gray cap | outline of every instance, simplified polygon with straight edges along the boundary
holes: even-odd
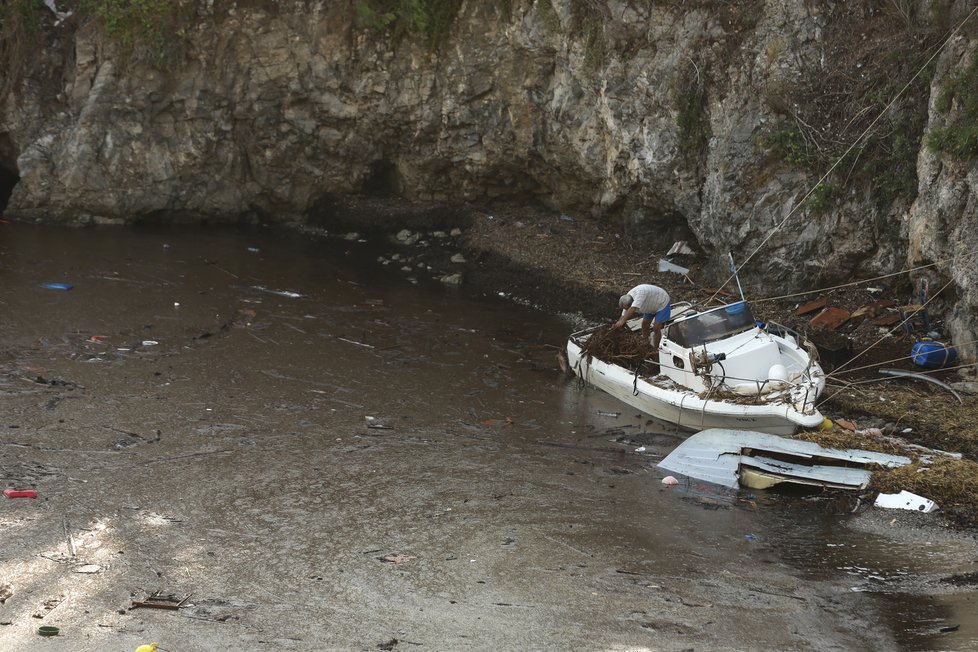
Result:
[[[619,306],[623,309],[628,309],[632,305],[633,301],[633,297],[629,294],[625,294],[620,297],[619,302]]]

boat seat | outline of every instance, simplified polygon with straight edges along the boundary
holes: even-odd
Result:
[[[683,301],[673,304],[669,320],[666,321],[667,324],[678,318],[688,316],[698,312],[696,308],[689,301]]]

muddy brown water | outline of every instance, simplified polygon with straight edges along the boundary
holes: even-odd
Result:
[[[0,473],[5,487],[36,488],[39,498],[0,501],[0,582],[12,592],[0,608],[0,649],[48,649],[38,626],[60,626],[61,650],[129,649],[156,640],[163,649],[546,649],[865,649],[962,650],[978,648],[975,592],[940,579],[975,572],[975,543],[926,526],[926,516],[851,511],[821,496],[721,493],[693,483],[665,489],[655,465],[684,435],[560,374],[554,355],[574,323],[498,297],[472,296],[441,284],[394,244],[316,237],[275,229],[56,228],[0,224]],[[188,599],[178,611],[131,607],[155,591]]]

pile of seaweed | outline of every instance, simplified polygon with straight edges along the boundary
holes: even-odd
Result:
[[[589,361],[594,357],[608,363],[615,364],[634,371],[638,369],[643,361],[654,357],[656,352],[649,339],[645,337],[639,332],[628,331],[624,329],[612,330],[608,327],[595,330],[583,345],[583,354]]]
[[[852,431],[836,426],[829,430],[803,431],[798,433],[792,438],[815,443],[823,447],[840,450],[853,449],[867,450],[876,452],[909,457],[913,457],[912,452],[908,451],[906,443],[898,441],[894,438],[857,431]]]
[[[926,455],[898,438],[857,431],[853,432],[836,427],[831,430],[799,433],[793,438],[814,442],[824,447],[844,450],[852,448],[906,456],[914,460],[911,464],[891,469],[879,468],[872,473],[869,488],[876,492],[890,494],[905,490],[932,500],[959,525],[972,526],[978,525],[978,463],[935,452]]]
[[[978,526],[978,462],[941,455],[936,455],[929,459],[919,458],[911,464],[893,469],[879,470],[873,473],[869,487],[882,493],[899,493],[902,489],[935,501],[940,509],[962,525]]]

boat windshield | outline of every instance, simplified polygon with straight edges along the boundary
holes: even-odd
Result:
[[[677,344],[685,348],[693,348],[746,331],[755,326],[755,320],[745,301],[718,308],[689,317],[673,323],[669,326],[667,337]]]

